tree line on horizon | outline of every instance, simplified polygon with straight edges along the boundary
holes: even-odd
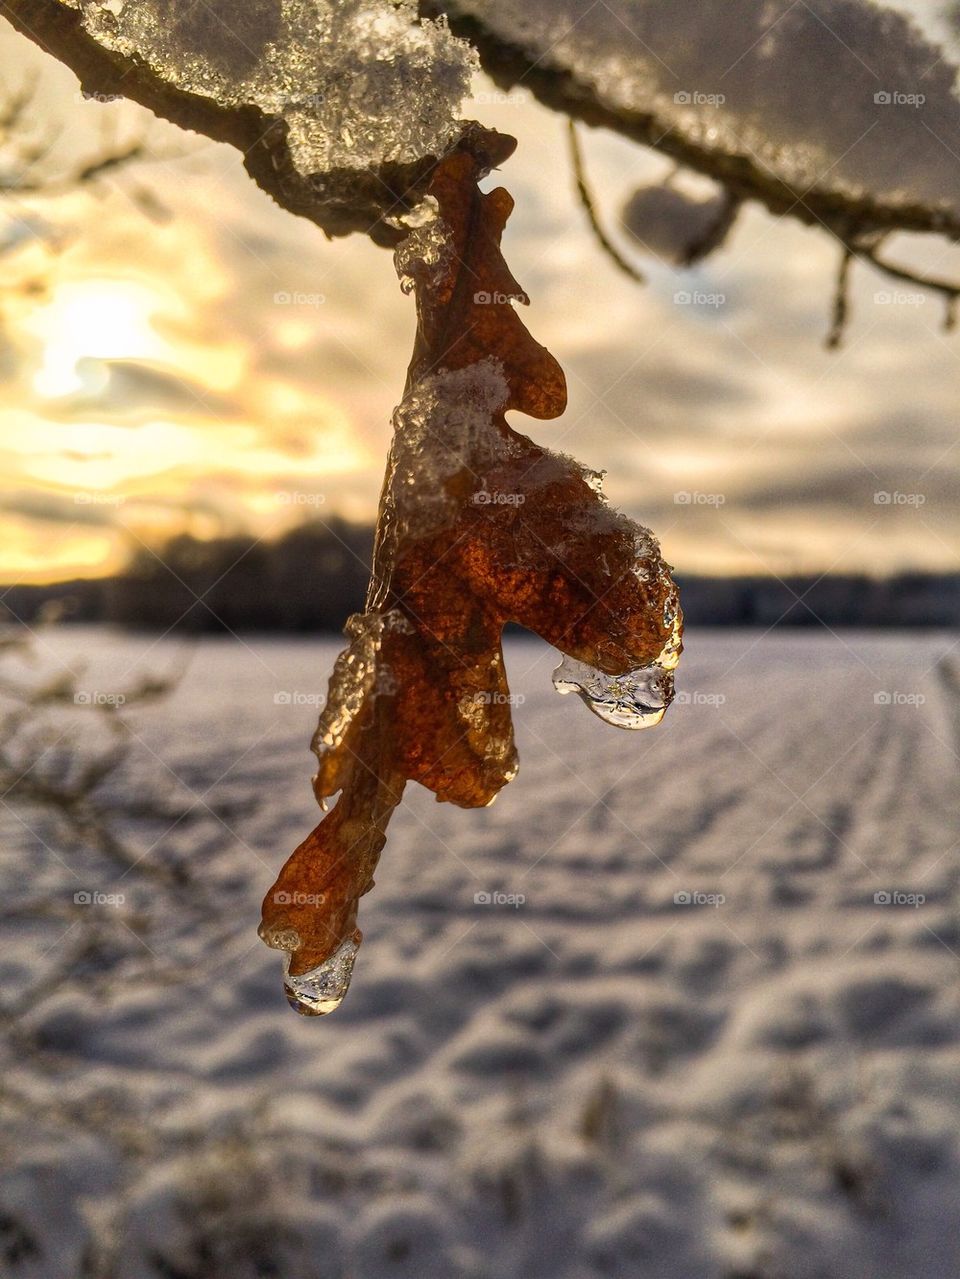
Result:
[[[336,518],[299,525],[271,542],[245,534],[206,540],[183,533],[154,549],[138,547],[123,570],[115,576],[41,585],[12,585],[0,590],[0,621],[32,624],[46,618],[71,623],[98,623],[133,629],[210,634],[240,631],[303,633],[340,633],[348,616],[363,609],[373,543],[373,527]],[[960,625],[960,574],[910,573],[878,579],[864,574],[775,577],[709,577],[677,573],[687,624],[704,626],[949,627]]]

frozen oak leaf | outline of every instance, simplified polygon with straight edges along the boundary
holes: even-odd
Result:
[[[488,805],[518,768],[500,634],[510,620],[538,633],[567,655],[557,687],[577,691],[607,721],[636,728],[657,721],[672,697],[672,673],[680,653],[681,619],[675,586],[652,535],[606,505],[589,472],[511,429],[504,415],[513,410],[546,420],[562,413],[566,401],[565,378],[553,357],[529,335],[514,306],[527,300],[501,257],[500,238],[514,202],[503,188],[482,195],[477,183],[513,152],[513,140],[476,127],[434,168],[425,204],[397,250],[397,271],[416,295],[418,327],[405,393],[395,413],[395,431],[382,497],[374,564],[366,611],[348,623],[349,645],[338,660],[313,745],[320,761],[314,788],[322,804],[339,792],[338,802],[287,862],[264,901],[261,937],[287,954],[286,992],[296,1009],[312,1015],[331,1011],[345,994],[360,938],[356,920],[359,898],[370,889],[390,818],[410,779],[463,808]]]

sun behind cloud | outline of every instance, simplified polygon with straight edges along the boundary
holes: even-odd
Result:
[[[161,299],[155,288],[139,281],[96,277],[68,281],[57,287],[49,302],[37,308],[25,319],[24,328],[42,343],[42,361],[31,379],[38,396],[54,399],[86,390],[84,371],[96,370],[96,359],[170,360],[175,354],[171,346],[158,335],[151,321],[160,304],[169,304],[169,299]]]

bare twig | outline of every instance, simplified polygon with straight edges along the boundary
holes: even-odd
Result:
[[[849,290],[852,262],[856,259],[872,267],[889,278],[941,296],[945,303],[944,329],[949,332],[954,328],[957,304],[960,297],[960,283],[900,266],[880,256],[880,249],[886,237],[883,233],[848,230],[843,234],[836,233],[841,246],[841,257],[834,297],[832,323],[826,342],[827,349],[834,350],[840,348],[849,318]]]
[[[575,124],[573,119],[568,119],[568,134],[571,158],[578,194],[587,216],[590,225],[598,242],[605,253],[623,273],[636,282],[645,284],[646,278],[640,270],[626,260],[606,234],[599,219],[591,192],[587,181],[583,159]]]
[[[834,298],[832,325],[826,340],[826,347],[830,350],[837,350],[841,345],[849,314],[849,289],[851,269],[854,256],[853,250],[848,246],[844,246],[841,255]]]
[[[954,327],[955,306],[960,295],[960,283],[899,267],[879,257],[877,245],[864,248],[855,245],[855,252],[889,277],[915,286],[921,289],[939,294],[944,298],[946,305],[944,328],[948,331]]]
[[[687,246],[684,253],[682,265],[690,267],[709,255],[724,242],[739,213],[743,203],[742,198],[729,189],[725,189],[720,210],[716,218],[704,231],[702,235]]]

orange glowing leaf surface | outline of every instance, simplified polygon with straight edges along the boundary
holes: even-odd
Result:
[[[542,448],[508,426],[504,414],[512,409],[543,420],[561,415],[567,402],[564,376],[557,362],[528,332],[514,306],[527,301],[503,259],[499,242],[514,202],[503,188],[484,194],[477,184],[514,151],[514,140],[476,126],[435,166],[423,206],[398,222],[397,266],[403,289],[416,295],[418,328],[404,396],[394,415],[394,436],[382,495],[372,576],[365,611],[347,623],[348,645],[337,661],[313,744],[320,763],[314,785],[321,804],[339,793],[334,807],[287,861],[263,902],[262,939],[287,954],[286,993],[296,1010],[315,1015],[334,1010],[346,992],[361,936],[356,924],[359,900],[371,887],[389,821],[408,781],[417,781],[442,799],[468,808],[488,805],[518,769],[500,633],[512,621],[540,635],[566,655],[554,678],[559,692],[577,692],[605,721],[636,729],[659,721],[673,696],[672,673],[681,652],[681,617],[675,585],[652,534],[606,505],[594,476],[571,459]]]

